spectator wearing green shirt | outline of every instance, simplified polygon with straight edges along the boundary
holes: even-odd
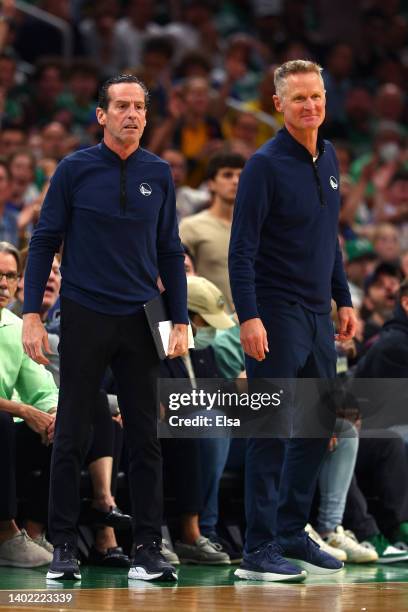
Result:
[[[0,566],[33,567],[44,565],[51,561],[52,555],[49,544],[43,535],[32,540],[24,529],[20,530],[15,521],[17,512],[16,491],[16,480],[24,477],[27,473],[27,469],[41,469],[46,483],[45,473],[50,464],[50,455],[49,444],[53,441],[55,414],[58,396],[58,391],[51,374],[42,366],[34,362],[24,353],[21,338],[22,321],[5,308],[16,292],[20,266],[18,250],[9,243],[0,242]],[[41,477],[34,492],[33,508],[47,503],[47,488],[42,488]]]

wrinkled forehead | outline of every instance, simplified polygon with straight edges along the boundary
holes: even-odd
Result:
[[[17,272],[18,268],[16,259],[15,258],[12,254],[3,252],[0,252],[0,272]]]
[[[317,93],[324,94],[324,84],[321,76],[314,72],[307,72],[305,73],[299,73],[289,74],[284,81],[284,94],[287,95],[294,96],[305,93]]]
[[[108,90],[108,97],[109,103],[114,102],[121,100],[129,102],[145,102],[145,94],[141,86],[136,83],[115,83],[110,86]]]

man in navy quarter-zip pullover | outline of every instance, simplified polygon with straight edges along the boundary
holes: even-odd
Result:
[[[240,178],[233,220],[229,256],[230,280],[233,298],[241,327],[241,341],[245,352],[248,378],[334,378],[336,371],[335,339],[330,314],[332,297],[337,304],[340,326],[336,340],[345,341],[355,333],[355,318],[337,237],[340,198],[338,165],[332,145],[317,136],[325,115],[325,94],[320,66],[310,61],[294,60],[284,64],[275,71],[275,107],[284,117],[284,126],[273,139],[265,143],[246,164]],[[246,507],[247,529],[244,559],[236,574],[239,578],[275,581],[303,581],[308,573],[326,574],[339,571],[343,564],[322,551],[305,532],[320,465],[328,444],[328,439],[286,439],[248,439],[246,462]]]
[[[156,431],[156,383],[159,372],[159,362],[143,310],[143,304],[158,294],[157,279],[159,274],[166,289],[174,327],[169,340],[169,357],[176,357],[187,352],[187,296],[183,253],[177,227],[174,188],[168,163],[138,146],[146,123],[147,89],[141,81],[131,75],[121,75],[108,80],[101,88],[96,118],[104,131],[104,140],[98,145],[75,153],[62,160],[54,175],[31,241],[25,280],[23,343],[26,354],[39,363],[47,363],[43,350],[49,351],[47,335],[38,314],[54,254],[64,242],[61,270],[61,335],[60,348],[61,368],[60,393],[52,458],[49,515],[50,534],[54,547],[54,557],[47,575],[50,580],[80,580],[76,544],[76,525],[79,513],[79,478],[92,419],[94,400],[106,368],[110,364],[116,379],[119,403],[129,448],[129,475],[133,520],[134,556],[128,578],[151,580],[176,580],[175,569],[161,555],[162,489],[161,453]],[[106,507],[106,512],[119,510]]]

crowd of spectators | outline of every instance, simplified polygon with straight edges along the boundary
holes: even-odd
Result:
[[[375,0],[331,2],[320,0],[241,0],[233,3],[210,0],[99,0],[40,0],[31,3],[69,26],[72,54],[68,57],[61,31],[43,20],[15,9],[14,0],[3,0],[0,24],[0,238],[21,250],[27,246],[55,167],[69,152],[98,143],[102,135],[95,116],[98,87],[104,79],[118,73],[131,73],[142,79],[151,91],[143,145],[169,162],[175,183],[181,236],[187,248],[186,270],[190,275],[194,269],[219,287],[224,295],[228,314],[234,313],[226,265],[234,197],[241,167],[257,148],[280,129],[283,121],[272,105],[274,66],[291,59],[313,59],[322,65],[327,98],[327,115],[321,132],[334,143],[339,161],[341,202],[339,233],[348,279],[359,321],[357,338],[338,348],[338,372],[342,375],[355,371],[362,376],[408,377],[406,350],[377,367],[377,341],[389,345],[390,332],[403,329],[399,342],[406,342],[408,326],[406,288],[408,273],[408,143],[407,139],[408,27],[408,2]],[[346,446],[340,479],[330,455],[320,481],[321,502],[316,526],[328,545],[345,550],[349,560],[389,562],[402,559],[387,539],[408,546],[408,470],[400,434],[408,436],[403,428],[391,437],[377,436],[377,445],[334,436],[328,454],[340,457],[342,447]],[[200,348],[213,347],[221,375],[236,377],[245,375],[237,328],[215,332],[215,325],[210,340]],[[199,502],[194,507],[194,530],[190,525],[184,546],[202,547],[201,553],[187,551],[196,561],[221,552],[215,528],[199,531]],[[369,541],[375,553],[356,550],[356,537],[341,527],[342,520],[362,540]],[[225,447],[215,468],[215,489],[226,461]],[[378,481],[370,482],[367,466],[378,459]],[[375,518],[368,511],[364,496],[376,497]],[[393,476],[406,479],[397,488],[386,485]],[[352,428],[358,440],[359,415],[354,413]],[[195,378],[191,363],[186,363],[184,376]],[[117,546],[114,535],[104,549]],[[198,448],[188,451],[197,458]],[[336,479],[337,493],[330,487]]]

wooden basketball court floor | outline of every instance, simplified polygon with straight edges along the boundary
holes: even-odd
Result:
[[[0,610],[53,610],[78,612],[109,611],[124,612],[138,610],[149,612],[256,612],[272,611],[281,612],[375,612],[379,611],[390,612],[408,611],[408,562],[396,564],[382,565],[348,566],[340,573],[327,577],[308,578],[305,583],[291,585],[235,580],[232,574],[236,566],[224,567],[180,566],[178,583],[148,583],[141,581],[127,581],[127,570],[104,569],[92,567],[82,567],[82,584],[47,585],[45,581],[46,568],[31,570],[0,567]],[[18,593],[74,594],[73,603],[13,603]]]

